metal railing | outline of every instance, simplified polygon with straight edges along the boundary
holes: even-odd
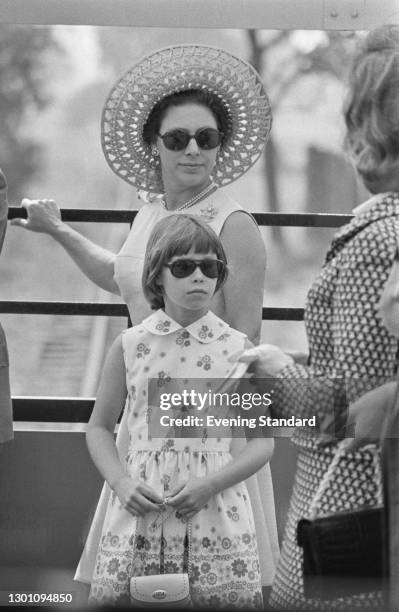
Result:
[[[25,397],[13,397],[14,420],[22,422],[79,423],[88,422],[95,398]],[[12,314],[90,316],[128,317],[128,310],[126,304],[95,302],[25,301],[9,301],[0,301],[0,313]],[[352,215],[321,213],[252,213],[259,226],[305,227],[320,228],[338,228],[352,219]],[[131,224],[138,211],[106,209],[62,209],[61,214],[62,220],[66,222],[122,223]],[[262,320],[270,320],[303,321],[303,308],[262,307]],[[9,219],[26,216],[25,208],[11,207],[9,211]]]

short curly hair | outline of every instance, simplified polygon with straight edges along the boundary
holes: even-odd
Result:
[[[384,25],[370,32],[363,41],[353,63],[349,78],[349,94],[346,102],[344,114],[347,130],[345,141],[348,150],[353,159],[355,166],[365,185],[371,193],[399,190],[399,25]]]
[[[220,239],[210,226],[197,216],[186,214],[173,214],[161,220],[154,226],[147,243],[142,276],[142,286],[144,295],[154,311],[165,306],[164,301],[163,290],[159,283],[159,279],[163,266],[168,263],[174,256],[185,255],[192,249],[197,253],[205,254],[212,253],[226,264],[216,283],[215,293],[222,287],[227,278],[228,271],[226,255]]]

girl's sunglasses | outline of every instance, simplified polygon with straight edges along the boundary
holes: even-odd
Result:
[[[199,267],[204,276],[211,278],[217,278],[222,274],[225,269],[226,265],[223,260],[213,259],[207,259],[197,260],[185,258],[176,260],[170,264],[165,264],[165,267],[169,268],[173,276],[177,278],[184,278],[188,277]]]
[[[177,129],[169,131],[162,135],[158,133],[158,136],[162,139],[165,146],[168,150],[176,151],[180,151],[186,148],[192,138],[194,138],[199,148],[206,150],[210,150],[219,146],[223,137],[223,133],[213,128],[200,128],[193,134],[184,129]]]

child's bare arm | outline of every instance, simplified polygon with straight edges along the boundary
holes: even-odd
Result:
[[[159,509],[149,498],[161,504],[162,499],[151,487],[140,481],[135,482],[130,478],[120,460],[115,442],[114,431],[117,420],[124,406],[127,393],[121,335],[114,342],[107,356],[93,412],[89,421],[86,436],[89,451],[96,466],[105,479],[118,496],[123,506],[132,514],[141,515],[148,511]]]
[[[114,429],[125,402],[127,394],[121,337],[120,335],[112,345],[106,359],[93,411],[88,424],[86,436],[89,451],[95,464],[112,488],[118,478],[126,474],[121,464],[114,440]]]

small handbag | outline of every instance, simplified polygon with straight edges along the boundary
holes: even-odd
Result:
[[[130,594],[133,607],[150,607],[154,606],[160,609],[173,608],[192,608],[190,592],[188,573],[181,573],[179,574],[161,574],[144,576],[132,577],[130,581]]]
[[[189,576],[191,573],[191,534],[192,526],[190,520],[187,525],[188,549],[187,572],[183,573],[164,574],[164,573],[141,576],[133,576],[130,580],[130,591],[131,605],[138,608],[155,607],[159,609],[176,608],[180,608],[189,609],[193,607],[190,593]],[[137,529],[136,534],[133,551],[135,547],[137,535]]]
[[[352,511],[344,511],[322,517],[316,518],[318,504],[330,481],[341,457],[345,452],[345,442],[341,442],[326,473],[322,479],[314,497],[310,509],[310,518],[299,520],[297,527],[297,543],[303,550],[303,572],[304,594],[306,598],[331,599],[350,596],[362,593],[381,590],[383,586],[383,579],[386,575],[386,565],[384,561],[384,510],[382,506],[382,478],[377,449],[373,454],[378,486],[378,506],[362,508]]]

